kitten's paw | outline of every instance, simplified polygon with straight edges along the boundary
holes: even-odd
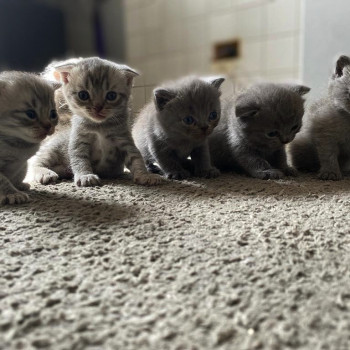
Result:
[[[147,171],[151,173],[156,174],[163,175],[163,173],[161,169],[156,165],[152,163],[151,164],[147,164],[146,167]]]
[[[18,190],[23,191],[28,191],[30,188],[30,184],[26,183],[22,183],[24,182],[17,184],[15,186]]]
[[[182,171],[177,171],[166,173],[166,177],[169,179],[178,180],[182,180],[190,177],[191,175],[189,171],[185,170],[180,170]]]
[[[9,204],[11,205],[16,204],[20,204],[25,203],[29,201],[29,197],[26,193],[18,191],[18,192],[7,194],[0,194],[0,204],[2,205]]]
[[[194,174],[196,177],[211,178],[215,178],[219,176],[220,175],[220,171],[217,168],[213,167],[212,168],[206,169],[196,170]]]
[[[295,168],[291,167],[286,167],[288,168],[283,169],[283,173],[287,176],[296,177],[298,176],[298,172]]]
[[[160,176],[155,174],[143,173],[141,174],[136,174],[133,179],[133,180],[136,184],[148,186],[158,185],[163,183],[166,181]]]
[[[319,175],[318,173],[318,178],[322,180],[327,180],[338,181],[342,179],[342,174],[341,172],[333,171],[320,171]]]
[[[257,172],[255,177],[265,180],[272,179],[280,179],[284,177],[284,176],[283,172],[277,169],[268,169],[266,170]]]
[[[55,184],[57,181],[59,177],[57,173],[49,169],[44,169],[46,170],[36,172],[35,175],[34,180],[39,183],[44,185],[51,184]]]
[[[101,186],[101,181],[99,177],[97,175],[93,174],[88,174],[86,175],[79,175],[75,177],[75,184],[80,187],[86,187]]]

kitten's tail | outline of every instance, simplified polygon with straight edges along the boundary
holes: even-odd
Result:
[[[314,145],[311,140],[307,139],[308,138],[304,136],[300,135],[288,146],[288,152],[293,166],[300,171],[307,172],[317,172],[320,168],[320,164],[316,147]]]

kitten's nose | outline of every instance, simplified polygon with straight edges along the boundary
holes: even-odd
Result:
[[[97,105],[92,108],[98,113],[103,109],[103,106],[101,105]]]
[[[204,133],[205,132],[208,130],[209,126],[208,125],[204,125],[206,126],[201,127],[201,129]]]

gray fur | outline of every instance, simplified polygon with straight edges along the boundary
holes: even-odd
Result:
[[[0,205],[5,204],[11,204],[27,202],[29,199],[28,195],[22,191],[28,190],[30,186],[23,182],[27,171],[27,160],[35,154],[39,148],[40,142],[49,134],[53,134],[58,118],[55,110],[54,95],[54,90],[51,84],[48,83],[39,77],[33,74],[20,72],[4,72],[0,74]],[[26,114],[30,112],[31,118]]]
[[[63,117],[64,123],[60,123],[58,132],[49,139],[40,149],[33,161],[34,177],[38,182],[45,184],[54,182],[59,178],[70,178],[73,174],[75,183],[79,186],[95,186],[101,184],[100,178],[115,178],[124,173],[124,164],[130,171],[136,183],[144,185],[153,185],[162,182],[161,177],[148,173],[146,169],[142,158],[132,139],[128,126],[129,110],[129,101],[133,78],[138,74],[129,67],[98,58],[80,58],[52,64],[48,68],[45,74],[52,72],[55,79],[60,78],[63,84],[62,89],[58,90],[56,97],[59,112]],[[82,91],[88,92],[90,98],[83,100],[79,96]],[[117,97],[113,100],[107,100],[107,94],[111,92],[115,92]]]
[[[219,171],[211,165],[208,147],[208,137],[219,122],[220,116],[220,93],[219,88],[224,80],[223,78],[208,78],[186,77],[174,82],[169,83],[154,90],[154,101],[150,102],[140,113],[133,127],[132,132],[136,145],[140,150],[149,171],[164,174],[167,178],[176,179],[185,179],[192,175],[200,177],[215,177],[219,175]],[[191,125],[185,124],[184,119],[190,115],[194,121]],[[214,111],[217,115],[216,120],[209,120],[209,115]],[[190,155],[191,160],[187,159]],[[158,164],[159,168],[154,164]]]
[[[335,67],[334,72],[329,82],[328,95],[314,102],[307,111],[304,125],[299,135],[291,145],[290,150],[293,163],[298,169],[305,171],[319,172],[318,177],[323,180],[340,180],[343,176],[342,171],[348,170],[347,166],[350,156],[350,66],[350,58],[346,56],[340,56],[337,61]]]
[[[211,157],[214,165],[221,170],[233,170],[246,173],[253,177],[264,179],[278,179],[286,175],[296,176],[296,171],[287,164],[285,149],[285,144],[291,142],[301,127],[304,110],[303,105],[304,101],[301,96],[308,92],[309,88],[298,85],[264,83],[255,85],[238,95],[223,102],[222,118],[218,126],[209,138]],[[277,136],[268,136],[272,131]]]

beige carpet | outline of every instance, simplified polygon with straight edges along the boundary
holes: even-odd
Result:
[[[32,202],[26,205],[0,208],[0,349],[10,349],[115,349],[119,350],[138,349],[167,350],[224,349],[235,350],[258,349],[350,349],[350,230],[349,226],[350,179],[339,182],[321,182],[309,176],[295,180],[263,181],[225,174],[220,179],[170,183],[159,187],[147,188],[134,185],[127,179],[107,183],[101,188],[78,189],[68,182],[46,187],[34,186]]]

